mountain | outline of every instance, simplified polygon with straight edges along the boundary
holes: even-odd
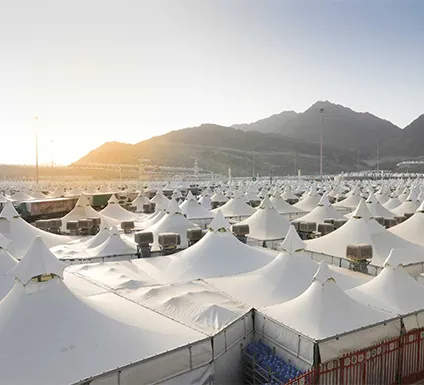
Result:
[[[284,111],[278,114],[275,114],[267,118],[259,120],[253,123],[237,124],[230,126],[244,131],[256,131],[264,133],[278,133],[283,126],[289,121],[294,118],[298,116],[299,114],[293,111]]]
[[[240,128],[250,130],[253,126],[257,131],[266,132],[273,127],[273,132],[282,134],[284,136],[311,143],[319,143],[320,139],[320,115],[319,111],[323,109],[322,117],[323,131],[323,139],[325,146],[329,145],[344,150],[359,151],[361,157],[366,158],[374,155],[378,140],[381,144],[386,141],[396,139],[402,137],[402,130],[390,122],[375,116],[369,113],[362,113],[356,112],[349,108],[326,101],[319,101],[304,112],[298,114],[290,112],[272,116],[247,126],[241,125]],[[282,116],[280,125],[278,116]],[[291,118],[286,120],[286,116],[291,116]]]
[[[319,146],[310,142],[303,142],[274,133],[265,134],[254,131],[246,132],[230,127],[225,127],[212,124],[204,124],[200,126],[170,132],[133,145],[114,142],[109,142],[94,150],[74,164],[81,165],[85,163],[109,163],[138,164],[140,158],[149,158],[152,165],[192,167],[196,157],[201,168],[226,175],[230,166],[234,175],[243,176],[253,175],[253,159],[255,159],[255,171],[261,175],[282,175],[293,174],[299,167],[303,173],[317,173],[319,169]],[[324,159],[324,167],[327,172],[333,172],[357,170],[356,161],[356,153],[352,153],[327,146]]]
[[[149,159],[152,165],[192,167],[196,157],[201,168],[217,173],[226,174],[231,166],[234,175],[243,176],[252,175],[253,170],[262,175],[284,175],[296,173],[296,169],[301,169],[303,174],[318,174],[319,168],[320,119],[322,119],[324,150],[324,171],[330,173],[356,171],[362,169],[369,169],[375,166],[378,141],[380,152],[380,167],[386,169],[394,168],[402,160],[424,159],[421,145],[424,140],[424,114],[403,130],[388,121],[371,114],[356,112],[349,108],[328,102],[319,101],[302,113],[288,111],[277,114],[250,124],[244,124],[227,127],[209,124],[173,131],[133,145],[114,142],[106,143],[88,154],[74,164],[79,165],[86,163],[105,163],[138,164],[140,158]],[[358,165],[358,151],[361,160]]]
[[[424,142],[424,113],[403,129],[400,137],[393,138],[385,142],[381,147],[381,153],[384,158],[393,158],[393,160],[411,160],[418,157],[424,158],[424,153],[422,145]]]

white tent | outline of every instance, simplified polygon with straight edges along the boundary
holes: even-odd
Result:
[[[166,215],[166,210],[156,208],[155,212],[150,215],[147,219],[138,224],[140,227],[144,229],[154,225]]]
[[[297,216],[301,215],[305,212],[304,211],[287,203],[277,192],[276,194],[271,196],[270,200],[273,205],[278,212],[287,216]]]
[[[291,191],[291,187],[289,186],[287,186],[281,195],[281,198],[285,201],[289,200],[293,200],[296,201],[300,199]]]
[[[395,214],[383,206],[382,205],[374,194],[375,193],[371,192],[366,202],[366,204],[370,212],[373,217],[382,217],[385,219],[393,219],[395,216]]]
[[[14,201],[19,202],[29,201],[34,199],[33,197],[26,193],[21,191],[16,192],[10,196],[10,200]]]
[[[14,284],[14,276],[6,275],[18,262],[14,257],[10,255],[8,251],[2,246],[0,246],[0,300],[4,298],[9,291],[10,291]]]
[[[30,195],[33,199],[40,200],[44,200],[48,199],[48,197],[40,191],[32,191],[31,190]]]
[[[81,265],[74,265],[70,266],[65,270],[67,272],[85,279],[108,290],[134,290],[146,286],[154,286],[158,284],[158,282],[140,269],[134,264],[135,260],[131,259],[132,260],[111,261],[96,263],[92,263]]]
[[[354,192],[348,196],[343,200],[335,203],[332,205],[336,208],[343,208],[351,210],[354,210],[362,199],[361,195],[359,190]]]
[[[0,220],[7,220],[7,229],[3,229],[3,235],[11,241],[10,245],[8,246],[8,250],[12,255],[18,259],[22,257],[36,237],[41,236],[43,240],[50,248],[71,241],[70,237],[50,233],[37,228],[33,226],[21,218],[15,209],[12,203],[8,201],[0,214]]]
[[[408,274],[404,269],[402,265],[403,251],[399,249],[392,249],[384,265],[384,268],[377,277],[362,285],[351,289],[345,292],[350,296],[357,301],[372,307],[396,314],[405,315],[414,312],[424,310],[424,286],[419,283]]]
[[[383,204],[384,205],[382,206],[391,211],[401,205],[402,202],[396,197],[394,196],[395,197],[391,197],[387,202]]]
[[[73,241],[63,245],[59,245],[54,247],[50,249],[59,259],[66,257],[70,258],[74,256],[80,255],[87,256],[86,250],[92,248],[96,247],[102,244],[107,241],[110,236],[110,230],[108,227],[104,227],[95,235],[87,239],[83,238]]]
[[[181,213],[185,215],[187,219],[193,221],[193,223],[197,223],[202,225],[208,223],[213,219],[214,215],[213,213],[199,204],[193,195],[190,190],[187,195],[186,200],[180,205]]]
[[[82,194],[79,198],[73,210],[61,218],[62,222],[62,230],[66,230],[67,223],[71,221],[77,221],[83,219],[97,217],[101,218],[101,227],[109,227],[119,224],[119,220],[106,216],[95,210],[91,207],[90,202],[90,196],[88,195]]]
[[[407,264],[424,261],[424,248],[415,244],[409,242],[390,232],[373,219],[364,201],[362,200],[353,214],[346,224],[329,234],[316,239],[306,241],[308,251],[320,253],[344,258],[346,255],[346,248],[348,244],[368,244],[372,246],[373,250],[373,257],[371,263],[375,265],[382,266],[389,253],[392,248],[401,248],[406,249],[403,263]]]
[[[217,190],[211,197],[211,201],[214,202],[225,203],[229,201],[229,199],[221,192],[223,191]]]
[[[217,209],[213,210],[212,209],[212,213],[216,214],[218,210],[226,217],[232,217],[245,218],[250,216],[256,211],[252,207],[248,205],[242,197],[237,193],[235,196],[222,206]]]
[[[151,200],[151,202],[155,203],[157,208],[160,209],[165,209],[169,206],[170,202],[170,200],[166,197],[165,197],[160,189],[158,189],[155,195]]]
[[[206,278],[239,273],[243,273],[254,270],[265,265],[273,259],[273,255],[264,249],[254,248],[246,245],[241,242],[228,230],[229,224],[219,211],[209,226],[209,231],[202,239],[192,246],[176,254],[165,257],[159,257],[147,260],[140,259],[134,262],[140,268],[158,281],[166,283],[194,280],[200,278]]]
[[[294,220],[294,222],[302,222],[304,221],[316,223],[317,225],[324,222],[325,219],[344,219],[344,216],[333,207],[330,203],[328,199],[327,195],[324,194],[320,200],[317,206],[309,213],[305,215],[298,219]]]
[[[280,247],[281,251],[275,259],[263,267],[248,273],[207,279],[208,283],[222,291],[227,293],[234,297],[256,307],[261,307],[273,305],[291,300],[305,291],[309,286],[318,268],[318,263],[313,260],[304,250],[305,246],[304,242],[300,239],[294,227],[291,226],[283,242]],[[341,282],[341,286],[345,289],[350,288],[363,283],[369,279],[363,275],[332,267],[336,270],[335,274]]]
[[[211,196],[213,195],[211,190],[208,188],[206,188],[202,193],[200,198],[198,201],[198,202],[200,205],[208,210],[212,209],[212,200]]]
[[[200,280],[196,281],[166,285],[124,289],[118,289],[120,294],[126,298],[154,311],[167,316],[174,320],[194,328],[209,335],[213,335],[221,330],[250,311],[251,307],[241,303],[225,294],[216,290]]]
[[[188,229],[199,227],[197,225],[191,222],[182,214],[177,202],[173,199],[172,199],[167,210],[166,214],[157,222],[151,226],[145,228],[145,230],[153,233],[154,238],[154,242],[152,245],[152,251],[156,251],[160,250],[158,240],[159,234],[164,233],[175,233],[179,234],[181,239],[181,243],[180,247],[184,248],[188,247],[187,234]]]
[[[272,332],[274,341],[285,337],[285,344],[292,346],[298,351],[299,343],[302,354],[309,362],[313,362],[313,341],[318,342],[321,361],[325,362],[338,357],[344,353],[377,343],[384,339],[399,335],[399,321],[389,322],[394,318],[391,314],[368,307],[359,303],[346,294],[338,285],[332,275],[331,271],[325,263],[321,262],[320,267],[316,274],[312,283],[306,291],[299,296],[287,302],[277,305],[263,308],[261,312],[272,319],[277,321],[281,326],[277,329],[257,315],[257,327],[265,327]],[[344,334],[356,331],[353,335]],[[299,338],[299,334],[308,338]],[[361,328],[369,328],[360,331]]]
[[[390,232],[408,241],[419,245],[424,246],[424,202],[423,202],[412,217],[409,218],[405,221],[389,229]]]
[[[265,197],[261,204],[253,215],[239,223],[241,225],[249,225],[249,232],[248,237],[256,240],[265,241],[282,240],[286,235],[290,226],[290,222],[274,208],[269,198]]]
[[[309,212],[313,210],[319,203],[321,198],[318,194],[315,187],[313,185],[310,190],[304,197],[302,197],[304,198],[294,205],[295,207],[300,209],[306,212]]]
[[[110,231],[110,234],[107,240],[99,245],[98,246],[87,249],[87,252],[90,257],[106,257],[124,255],[132,255],[136,254],[137,247],[135,243],[130,241],[128,237],[121,236],[117,228],[113,226]]]
[[[354,300],[342,291],[334,279],[331,271],[325,262],[321,262],[319,268],[314,277],[312,282],[307,290],[299,296],[287,302],[262,309],[263,313],[291,328],[315,340],[319,340],[323,339],[383,321],[393,317],[390,314],[372,309],[365,306]]]
[[[137,197],[132,202],[132,206],[135,206],[136,208],[136,212],[143,212],[143,205],[145,204],[149,204],[150,202],[150,201],[144,194],[144,192],[141,188],[141,190]]]
[[[392,210],[392,212],[398,216],[403,216],[406,214],[410,214],[415,213],[415,212],[418,208],[417,196],[416,195],[413,189],[411,191],[406,200],[405,200],[397,207]]]
[[[114,194],[109,198],[107,206],[99,212],[100,215],[108,217],[120,222],[123,221],[130,221],[141,220],[141,215],[133,213],[125,209],[120,205],[118,200]]]
[[[103,293],[87,298],[83,298],[71,291],[62,279],[64,265],[53,256],[43,244],[38,243],[31,247],[20,263],[11,272],[17,281],[11,291],[0,303],[0,370],[2,374],[2,383],[17,385],[62,385],[72,384],[133,364],[131,370],[123,368],[121,375],[126,378],[128,384],[138,383],[131,376],[140,377],[134,364],[143,360],[188,344],[203,340],[205,335],[122,298],[110,292]],[[191,355],[184,350],[164,357],[159,361],[151,360],[149,368],[142,370],[144,383],[153,382],[184,371]],[[110,374],[108,384],[118,384]]]

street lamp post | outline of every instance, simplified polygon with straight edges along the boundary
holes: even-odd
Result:
[[[323,118],[324,108],[320,108],[319,110],[320,122],[320,177],[321,183],[323,180]]]
[[[35,163],[36,169],[36,180],[37,186],[39,183],[39,174],[38,149],[38,116],[34,117],[35,131],[35,149],[36,159],[35,158],[36,165]]]

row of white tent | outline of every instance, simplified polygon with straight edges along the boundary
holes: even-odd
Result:
[[[72,384],[93,377],[92,384],[175,383],[203,382],[208,376],[214,375],[217,382],[240,381],[241,360],[239,343],[250,335],[253,327],[252,307],[256,308],[255,329],[270,339],[281,344],[298,365],[306,367],[314,361],[314,346],[318,345],[322,361],[334,359],[344,353],[400,334],[400,315],[407,330],[423,327],[424,287],[407,274],[403,267],[405,252],[401,249],[392,250],[384,265],[383,271],[375,278],[313,261],[307,250],[307,243],[302,242],[292,226],[289,231],[278,255],[273,251],[247,246],[237,240],[229,230],[229,223],[219,213],[210,225],[207,235],[195,245],[174,255],[154,258],[73,266],[66,268],[46,247],[41,237],[37,237],[19,263],[2,248],[2,262],[8,261],[6,278],[14,277],[9,293],[0,302],[0,367],[5,383],[22,384]]]

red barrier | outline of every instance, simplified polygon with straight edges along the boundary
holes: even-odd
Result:
[[[401,366],[402,384],[411,384],[423,379],[424,379],[424,330],[416,330],[411,332],[410,332],[401,337],[402,345],[402,359]]]
[[[379,344],[357,351],[346,354],[340,359],[320,365],[319,378],[319,384],[326,385],[366,385],[370,384],[377,385],[385,385],[396,384],[399,377],[399,360],[401,348],[400,345],[400,338],[395,338]]]

